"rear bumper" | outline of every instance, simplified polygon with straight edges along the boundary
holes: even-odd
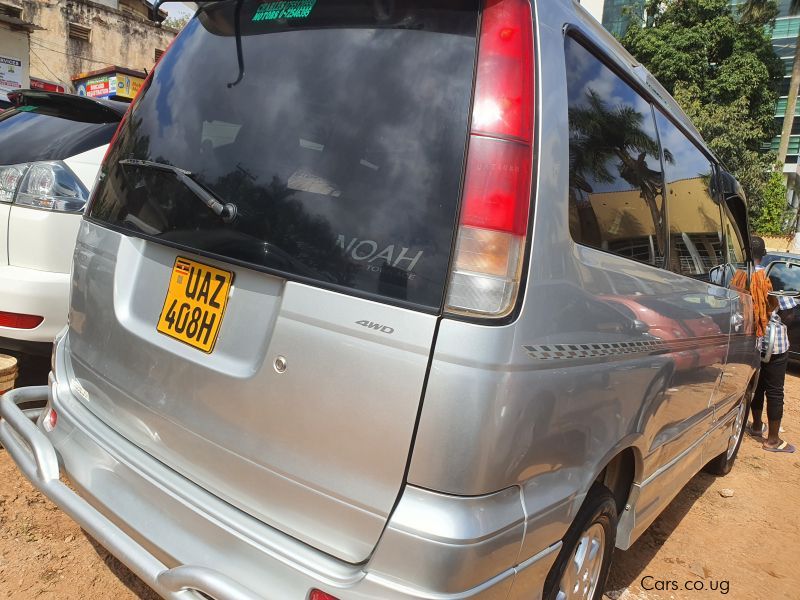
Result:
[[[52,379],[50,387],[13,389],[0,399],[0,440],[28,479],[164,598],[198,597],[195,590],[218,600],[305,599],[312,588],[320,588],[343,600],[374,598],[384,600],[478,598],[482,599],[539,598],[543,581],[561,545],[557,543],[518,565],[524,515],[516,516],[517,490],[476,499],[455,498],[408,487],[369,562],[354,566],[328,556],[244,514],[165,467],[104,425],[71,394],[69,387]],[[59,415],[56,429],[49,434],[24,416],[17,404],[46,398]],[[65,474],[77,493],[59,480]]]
[[[70,276],[68,273],[60,273],[10,266],[0,266],[0,311],[38,315],[45,319],[37,328],[28,330],[0,327],[0,338],[17,341],[11,349],[26,351],[25,347],[43,350],[39,344],[51,343],[56,335],[66,325],[69,306]]]

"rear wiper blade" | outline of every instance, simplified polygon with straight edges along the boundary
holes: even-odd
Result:
[[[235,204],[221,202],[214,194],[203,187],[194,180],[191,172],[168,164],[136,159],[121,159],[118,164],[151,169],[172,173],[182,183],[212,211],[226,223],[230,223],[235,220],[238,211]]]

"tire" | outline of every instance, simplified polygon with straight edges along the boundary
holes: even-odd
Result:
[[[750,385],[740,401],[738,408],[737,416],[733,424],[733,430],[729,439],[729,445],[727,449],[707,463],[703,468],[703,471],[716,476],[725,476],[731,471],[737,457],[739,449],[741,445],[748,419],[750,403],[754,390],[754,386]]]
[[[615,543],[618,518],[616,502],[612,494],[605,486],[595,483],[563,539],[563,545],[545,581],[543,600],[600,600],[603,595],[612,559]],[[591,560],[593,554],[592,549],[603,554],[598,558]],[[570,568],[577,564],[583,565],[579,569]]]

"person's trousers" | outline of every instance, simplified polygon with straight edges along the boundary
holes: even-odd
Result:
[[[761,364],[761,368],[755,392],[751,406],[754,415],[762,415],[765,397],[767,405],[767,417],[769,421],[780,421],[783,415],[784,395],[784,385],[788,359],[788,352],[772,356],[770,362]]]

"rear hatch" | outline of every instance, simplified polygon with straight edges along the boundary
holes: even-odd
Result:
[[[19,106],[0,112],[0,266],[4,265],[69,274],[73,249],[82,211],[98,171],[103,154],[117,127],[123,111],[87,98],[42,92],[26,91],[14,95]]]
[[[190,480],[268,524],[349,562],[365,561],[376,544],[401,489],[436,324],[441,310],[456,226],[476,54],[477,4],[469,2],[355,1],[244,2],[206,4],[181,33],[145,85],[108,156],[79,237],[74,267],[68,366],[71,385],[90,410],[124,436]]]

